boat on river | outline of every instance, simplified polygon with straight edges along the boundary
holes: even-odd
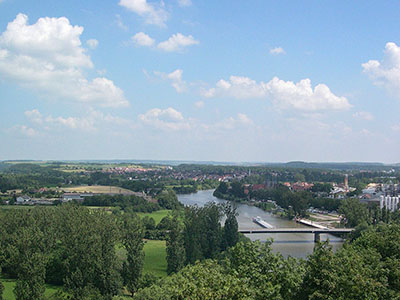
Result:
[[[266,222],[259,216],[256,217],[252,219],[254,223],[255,223],[261,226],[262,227],[269,229],[275,228],[274,227],[274,226]]]

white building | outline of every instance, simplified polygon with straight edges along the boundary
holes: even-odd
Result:
[[[19,204],[22,204],[30,201],[32,199],[28,196],[24,195],[22,196],[20,196],[16,198],[16,202]]]
[[[391,211],[394,211],[400,208],[399,205],[400,197],[398,196],[381,196],[380,199],[380,207],[381,209],[385,208]]]

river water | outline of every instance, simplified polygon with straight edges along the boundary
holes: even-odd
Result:
[[[298,233],[277,233],[275,234],[252,234],[246,235],[252,240],[259,240],[262,242],[272,238],[273,242],[272,247],[274,252],[279,252],[285,256],[292,256],[305,258],[307,255],[312,253],[314,245],[314,234]],[[251,220],[254,217],[259,216],[265,221],[277,228],[284,228],[307,227],[293,221],[287,220],[276,216],[251,205],[243,204],[238,204],[237,212],[238,212],[237,220],[239,225],[239,229],[263,229]],[[191,194],[178,195],[179,201],[185,205],[195,205],[202,206],[211,201],[218,203],[225,203],[226,201],[217,198],[213,196],[213,190],[206,190]],[[327,234],[321,234],[321,241],[327,240],[328,238],[334,250],[340,248],[343,243],[343,239]]]

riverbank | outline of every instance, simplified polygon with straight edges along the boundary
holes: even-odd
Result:
[[[301,258],[307,257],[307,255],[312,253],[314,248],[314,238],[312,234],[297,233],[293,234],[285,233],[284,234],[277,233],[273,234],[253,234],[246,236],[252,240],[259,240],[263,242],[273,239],[272,248],[274,252],[278,252],[285,256],[291,256]],[[240,230],[257,229],[261,229],[261,227],[252,221],[252,218],[259,216],[268,223],[277,228],[305,228],[306,226],[287,219],[278,214],[274,214],[265,211],[257,207],[252,203],[247,204],[241,203],[236,203],[238,216],[237,219]],[[226,203],[228,200],[219,199],[213,196],[213,190],[208,190],[204,191],[200,191],[194,194],[178,195],[178,198],[181,203],[185,205],[195,205],[202,206],[211,201],[218,203]],[[340,248],[343,243],[342,239],[329,234],[321,234],[321,242],[329,239],[334,251]]]

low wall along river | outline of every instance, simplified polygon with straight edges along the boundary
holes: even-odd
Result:
[[[276,233],[274,234],[254,234],[246,235],[252,240],[256,240],[265,241],[270,238],[273,238],[274,242],[272,246],[273,250],[280,253],[285,256],[303,257],[304,258],[313,251],[314,243],[314,234],[298,233]],[[253,217],[260,216],[263,220],[277,228],[297,228],[295,227],[308,228],[304,225],[302,225],[295,222],[278,217],[270,213],[264,211],[256,207],[245,204],[239,204],[237,210],[239,214],[237,218],[239,229],[263,229],[251,220]],[[192,194],[178,195],[179,201],[185,205],[195,205],[202,206],[211,201],[218,203],[223,203],[227,201],[219,199],[213,196],[213,190],[206,190]],[[334,251],[343,244],[343,239],[327,234],[321,234],[321,242],[329,238],[329,239]]]

